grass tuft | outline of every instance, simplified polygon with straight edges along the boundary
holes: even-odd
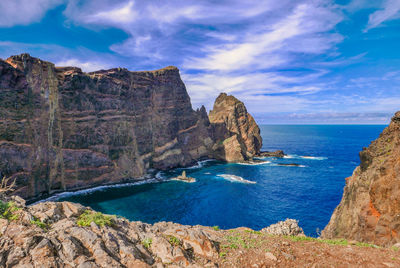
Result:
[[[345,239],[323,239],[310,237],[304,236],[286,236],[284,237],[293,241],[297,242],[302,241],[300,242],[307,241],[318,242],[327,244],[332,245],[349,245],[350,243]],[[361,247],[369,247],[378,248],[380,247],[372,244],[371,244],[360,242],[356,242],[354,245]]]
[[[141,241],[141,242],[143,246],[147,249],[148,249],[150,248],[152,243],[152,239],[150,238],[146,238]]]
[[[96,212],[89,210],[87,210],[81,214],[78,219],[77,222],[78,225],[83,227],[86,226],[90,226],[92,222],[93,222],[100,227],[107,226],[114,226],[115,222],[114,220],[114,216],[102,214],[101,212]]]
[[[211,227],[216,231],[219,231],[220,229],[220,227],[216,225],[216,226]]]
[[[168,238],[169,243],[173,246],[179,246],[183,243],[178,238],[172,235],[169,235]]]
[[[13,202],[6,202],[0,201],[0,218],[3,219],[10,220],[8,221],[18,220],[19,217],[15,212],[19,210],[20,208],[16,206],[17,205]]]
[[[43,222],[39,219],[35,217],[33,218],[35,219],[31,220],[31,224],[33,224],[37,226],[45,231],[47,231],[50,227],[50,225]]]

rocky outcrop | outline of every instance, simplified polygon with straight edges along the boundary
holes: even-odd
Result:
[[[119,68],[88,73],[82,72],[79,68],[69,67],[56,67],[51,63],[34,58],[25,53],[0,62],[0,177],[5,176],[17,180],[17,194],[25,198],[38,197],[67,189],[71,190],[127,181],[143,177],[148,169],[167,169],[191,164],[202,158],[213,156],[212,147],[214,143],[211,127],[204,107],[197,111],[193,110],[184,84],[181,79],[177,68],[169,67],[154,71],[133,72]]]
[[[304,233],[303,229],[298,225],[298,221],[293,219],[286,219],[285,221],[281,221],[275,224],[273,224],[268,227],[262,229],[261,232],[263,232],[272,235],[296,236],[305,236]]]
[[[214,147],[216,159],[223,159],[229,162],[243,161],[248,160],[259,154],[262,146],[262,139],[260,135],[260,130],[253,117],[248,113],[244,104],[233,96],[221,93],[217,98],[214,104],[213,110],[210,111],[209,116],[210,122],[214,128],[214,132],[216,143]]]
[[[212,260],[218,256],[215,231],[210,228],[197,226],[194,227],[171,223],[162,222],[152,225],[139,222],[131,222],[125,219],[96,213],[97,220],[80,223],[80,215],[89,215],[95,212],[78,204],[67,202],[55,203],[51,202],[41,203],[27,207],[17,198],[12,202],[18,209],[13,212],[14,216],[13,220],[0,219],[0,267],[141,267],[164,267],[164,264],[173,264],[182,267],[198,265],[194,267],[214,266]],[[98,220],[103,217],[109,217],[112,221],[108,224],[102,224]]]
[[[322,237],[329,238],[342,237],[387,246],[400,242],[400,112],[397,112],[392,119],[390,124],[381,134],[377,140],[373,141],[369,147],[360,152],[360,156],[361,164],[354,171],[352,176],[346,179],[346,184],[341,202],[335,210],[329,223],[322,233]]]
[[[144,267],[319,267],[400,267],[399,253],[391,249],[386,249],[353,245],[335,245],[335,241],[328,241],[307,237],[303,239],[285,235],[298,234],[298,227],[295,221],[288,224],[279,224],[279,228],[271,227],[266,229],[286,230],[275,234],[254,231],[248,228],[240,228],[228,230],[201,226],[188,226],[167,222],[156,223],[152,225],[140,222],[131,222],[123,218],[99,213],[80,205],[68,202],[45,202],[26,207],[23,199],[13,196],[6,204],[3,199],[0,208],[0,267],[105,267],[137,268]],[[10,205],[9,214],[4,216],[4,204]]]

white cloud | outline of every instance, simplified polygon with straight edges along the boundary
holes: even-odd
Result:
[[[130,1],[125,4],[119,7],[117,7],[113,9],[104,11],[100,11],[96,14],[90,15],[86,18],[86,22],[89,23],[97,22],[102,21],[107,21],[111,23],[129,23],[135,21],[138,15],[134,8],[134,1]]]
[[[64,0],[0,0],[0,27],[10,27],[16,25],[26,25],[31,23],[40,21],[48,10],[51,9],[64,2]]]
[[[241,70],[250,66],[261,69],[282,65],[288,61],[286,54],[287,52],[308,53],[321,53],[329,49],[336,43],[341,41],[342,37],[337,34],[328,34],[324,35],[323,33],[333,28],[341,19],[341,17],[324,6],[316,6],[309,4],[299,4],[290,14],[274,24],[261,30],[256,29],[245,35],[241,43],[232,43],[228,42],[224,44],[215,46],[210,46],[203,49],[206,53],[206,57],[198,57],[185,60],[184,67],[191,69],[199,69],[225,71]]]
[[[55,63],[56,66],[59,67],[65,67],[69,66],[82,68],[81,69],[85,72],[90,72],[97,71],[103,69],[107,69],[112,68],[108,65],[103,63],[97,62],[93,62],[89,61],[83,62],[81,60],[77,59],[68,59],[70,60],[60,61]]]
[[[365,32],[373,28],[375,28],[381,25],[386,21],[400,18],[400,0],[385,0],[381,8],[370,15],[369,18],[368,23],[364,31]]]

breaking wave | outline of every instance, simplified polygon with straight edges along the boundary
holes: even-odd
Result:
[[[320,157],[310,156],[306,156],[290,155],[285,155],[284,158],[291,159],[300,159],[317,160],[325,160],[329,158],[326,157]]]
[[[220,174],[216,176],[226,179],[225,180],[231,181],[229,182],[234,182],[250,184],[256,184],[256,182],[244,179],[242,177],[234,175],[228,174]]]
[[[217,161],[214,159],[205,159],[207,160],[198,161],[197,164],[194,165],[189,167],[179,168],[182,169],[198,169],[204,167],[205,163],[210,162]]]
[[[56,201],[62,198],[65,198],[77,195],[85,195],[89,194],[93,192],[99,191],[112,188],[120,188],[132,186],[143,185],[143,184],[158,183],[163,181],[166,179],[162,179],[154,178],[152,179],[147,179],[135,182],[109,185],[100,186],[87,189],[80,190],[71,192],[64,192],[56,194],[53,195],[45,199],[40,200],[31,204],[32,205],[39,204],[37,203],[52,201]]]
[[[250,161],[246,162],[241,162],[236,164],[241,165],[247,165],[251,166],[258,165],[270,164],[272,162],[270,161]]]

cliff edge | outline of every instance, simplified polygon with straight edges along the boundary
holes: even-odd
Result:
[[[341,237],[360,241],[373,243],[378,245],[389,246],[400,242],[400,112],[397,112],[392,119],[390,124],[381,134],[378,139],[372,142],[368,148],[364,148],[360,153],[361,164],[354,171],[352,176],[346,179],[346,184],[341,202],[335,210],[329,223],[322,233],[322,237],[329,238],[334,238]]]

